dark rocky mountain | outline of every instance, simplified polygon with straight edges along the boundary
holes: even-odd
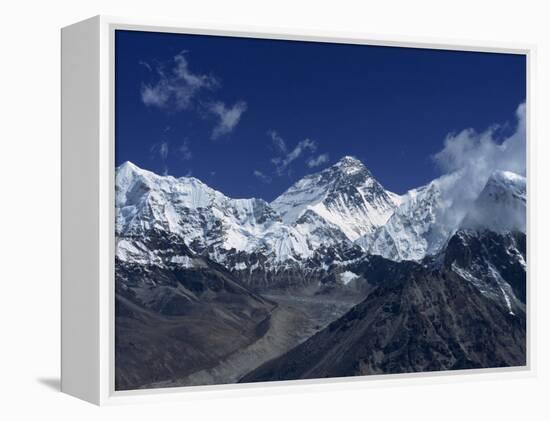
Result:
[[[264,335],[272,313],[277,304],[250,291],[222,266],[206,258],[194,255],[176,236],[168,236],[154,231],[149,233],[148,240],[164,261],[146,264],[116,260],[115,344],[116,372],[116,390],[141,388],[170,378],[182,378],[192,373],[215,365],[222,359],[256,341]]]
[[[349,268],[369,282],[371,289],[366,299],[338,319],[303,343],[281,356],[264,364],[242,378],[241,382],[301,379],[480,368],[522,366],[526,364],[525,265],[525,235],[520,233],[501,235],[489,232],[467,234],[461,231],[452,237],[444,253],[438,259],[427,259],[423,262],[393,262],[380,257],[370,257]]]
[[[516,231],[502,234],[486,230],[480,231],[460,230],[450,239],[444,254],[444,265],[476,285],[481,292],[501,305],[505,305],[511,313],[525,313],[526,301],[526,234]]]

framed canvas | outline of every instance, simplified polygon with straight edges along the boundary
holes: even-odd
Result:
[[[97,404],[147,399],[189,396],[190,391],[220,393],[264,390],[267,386],[294,389],[361,380],[426,381],[444,376],[514,376],[532,372],[530,337],[532,285],[528,277],[529,202],[530,47],[480,45],[380,39],[354,34],[324,34],[236,28],[184,28],[172,23],[138,22],[120,18],[96,17],[62,29],[62,391]]]

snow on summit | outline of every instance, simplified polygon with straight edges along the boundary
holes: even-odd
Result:
[[[464,228],[479,229],[487,229],[494,232],[502,233],[514,231],[526,232],[526,178],[520,175],[507,171],[496,171],[489,178],[484,188],[474,204],[460,225]]]
[[[377,254],[393,260],[419,260],[440,250],[457,228],[484,228],[498,232],[516,230],[525,232],[526,178],[510,172],[499,171],[492,174],[483,190],[464,218],[457,222],[445,217],[452,203],[442,197],[442,182],[460,182],[459,178],[437,179],[400,197],[384,189],[360,160],[347,155],[335,164],[319,172],[308,175],[299,180],[271,203],[256,198],[232,199],[193,177],[161,176],[127,162],[118,167],[116,173],[116,227],[119,257],[125,260],[156,260],[154,252],[131,238],[147,237],[159,232],[177,236],[195,253],[207,253],[210,258],[234,268],[246,267],[250,262],[248,256],[263,256],[262,264],[277,265],[292,261],[294,265],[322,255],[330,255],[332,262],[344,259],[349,250],[361,250],[365,253]]]
[[[396,206],[396,195],[385,190],[364,165],[361,161],[350,156],[345,156],[334,165],[320,172],[306,176],[297,182],[270,204],[280,214],[285,222],[289,224],[299,223],[299,218],[308,211],[313,212],[328,223],[338,226],[349,240],[353,241],[361,236],[374,231],[378,227],[386,223]]]

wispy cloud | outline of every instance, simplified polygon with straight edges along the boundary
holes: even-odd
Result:
[[[446,218],[451,218],[455,221],[460,221],[469,205],[477,197],[485,185],[489,176],[496,171],[511,171],[521,175],[526,175],[526,109],[525,104],[520,104],[516,111],[514,132],[503,140],[497,135],[504,125],[494,125],[481,133],[469,128],[458,133],[446,135],[443,149],[432,157],[444,174],[441,178],[441,184],[442,194],[446,202],[452,205],[445,215]]]
[[[157,65],[154,70],[158,78],[155,83],[143,83],[141,89],[141,97],[144,104],[148,106],[152,106],[160,108],[168,108],[178,110],[189,108],[193,103],[193,99],[203,90],[210,90],[219,86],[219,82],[214,76],[205,74],[196,73],[191,70],[186,56],[186,52],[184,51],[174,56],[170,69],[166,69],[161,65]],[[144,65],[152,70],[151,64],[140,62]]]
[[[154,155],[158,155],[162,160],[166,160],[168,155],[169,149],[169,145],[167,141],[164,141],[153,144],[150,150]]]
[[[317,143],[310,139],[306,138],[298,143],[294,148],[283,155],[275,157],[271,160],[275,167],[276,173],[280,175],[284,174],[288,169],[291,164],[306,152],[315,152],[317,148]]]
[[[170,63],[158,63],[154,65],[141,61],[141,65],[148,69],[155,78],[153,82],[142,84],[140,93],[142,101],[146,106],[171,111],[193,110],[203,117],[212,116],[215,120],[215,125],[210,136],[214,139],[232,132],[240,121],[242,115],[247,109],[246,101],[238,101],[231,107],[224,102],[215,98],[213,91],[221,87],[220,79],[210,74],[196,72],[191,69],[188,58],[188,52],[184,51],[174,56]]]
[[[276,130],[270,129],[267,134],[273,145],[276,155],[270,160],[275,167],[275,171],[276,175],[280,176],[284,174],[290,174],[290,165],[304,155],[307,158],[306,165],[311,168],[316,167],[328,162],[329,158],[329,153],[324,153],[315,157],[313,154],[318,148],[317,142],[308,138],[301,141],[293,148],[289,148],[288,144]]]
[[[272,179],[271,177],[258,170],[254,170],[253,173],[254,176],[264,183],[268,184],[271,183]]]
[[[184,141],[179,147],[179,151],[181,159],[184,161],[188,161],[192,159],[193,155],[188,142]]]
[[[209,108],[210,112],[218,118],[218,123],[213,129],[211,137],[215,139],[223,135],[230,133],[236,127],[240,120],[242,115],[247,110],[247,104],[243,101],[238,101],[231,107],[226,106],[223,102],[219,101],[210,104]]]
[[[321,154],[316,157],[311,157],[313,158],[308,159],[306,163],[308,167],[312,168],[323,165],[329,161],[329,154],[327,153],[323,153],[325,154]]]
[[[169,152],[169,145],[167,141],[162,141],[152,145],[150,149],[153,157],[158,157],[162,161],[163,167],[163,174],[166,175],[168,174],[168,167],[166,162]]]
[[[507,138],[502,141],[496,140],[496,134],[501,126],[494,125],[480,134],[472,129],[466,129],[457,134],[448,134],[444,142],[444,148],[433,157],[438,166],[445,172],[452,172],[462,170],[475,174],[477,178],[485,178],[492,172],[496,170],[506,170],[525,175],[526,167],[526,160],[525,123],[526,113],[525,104],[520,104],[516,111],[516,127],[514,132]]]
[[[285,142],[283,138],[274,130],[269,130],[267,133],[275,147],[280,153],[285,154],[287,153],[287,147]]]
[[[148,63],[144,61],[139,61],[139,64],[146,68],[148,71],[152,72],[153,70],[152,66]]]

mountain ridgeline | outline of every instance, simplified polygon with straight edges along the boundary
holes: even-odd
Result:
[[[303,178],[270,203],[258,198],[232,199],[192,177],[159,176],[127,161],[116,170],[116,389],[261,381],[476,368],[521,366],[526,364],[526,181],[523,176],[505,171],[494,172],[472,202],[453,203],[447,188],[461,182],[460,173],[450,174],[400,196],[385,189],[359,160],[346,156],[332,166]]]

